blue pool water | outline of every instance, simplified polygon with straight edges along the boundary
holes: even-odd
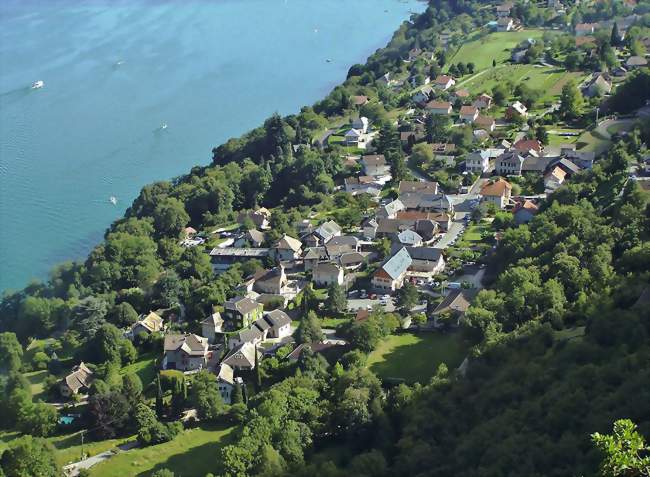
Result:
[[[23,287],[32,277],[46,278],[49,267],[64,260],[83,258],[100,240],[106,227],[125,210],[144,184],[188,172],[193,165],[209,163],[212,147],[255,126],[275,111],[286,115],[323,97],[333,86],[344,79],[350,64],[361,62],[377,48],[385,45],[401,22],[409,18],[410,11],[422,11],[426,5],[416,0],[1,0],[0,5],[0,290]],[[31,91],[30,86],[36,80],[44,80],[45,88]],[[118,200],[114,206],[108,199],[113,196]]]

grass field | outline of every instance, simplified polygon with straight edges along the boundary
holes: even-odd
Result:
[[[82,452],[88,457],[96,455],[114,448],[121,444],[133,439],[131,438],[111,439],[93,442],[88,440],[88,436],[85,436],[85,441],[82,450],[81,441],[81,432],[48,438],[48,441],[55,447],[55,457],[57,464],[61,467],[70,463],[80,461]]]
[[[594,133],[594,131],[587,131],[579,137],[577,141],[577,149],[581,150],[590,151],[594,151],[598,155],[605,151],[611,143],[611,141],[602,137],[598,133]]]
[[[124,367],[120,370],[120,374],[122,375],[134,373],[140,378],[145,388],[150,383],[154,380],[156,374],[155,361],[158,355],[154,352],[150,352],[141,355],[135,363]]]
[[[47,370],[43,370],[39,371],[36,371],[23,374],[30,384],[31,392],[34,399],[45,399],[45,390],[44,386],[45,384],[45,380],[49,374]]]
[[[383,341],[379,345],[370,355],[368,361],[368,368],[382,378],[401,378],[409,382],[415,382],[426,383],[435,373],[440,364],[445,363],[451,371],[459,366],[466,354],[466,347],[458,334],[444,335],[436,333],[423,333],[417,334],[406,333],[397,335],[392,335]]]
[[[516,45],[529,38],[541,38],[543,34],[543,30],[526,30],[517,32],[500,32],[492,33],[463,44],[452,58],[447,61],[447,65],[461,61],[465,63],[470,62],[474,63],[477,72],[492,67],[492,62],[494,59],[498,63],[502,63],[510,59],[511,51]]]
[[[229,443],[229,439],[234,428],[214,427],[204,427],[185,431],[174,439],[173,441],[140,449],[136,449],[119,454],[91,468],[91,476],[148,476],[155,471],[165,467],[177,475],[185,477],[203,477],[210,472],[217,475],[221,472],[219,454],[220,448]]]
[[[582,73],[566,72],[565,70],[558,68],[518,64],[508,64],[491,69],[466,81],[461,82],[463,87],[474,94],[485,92],[490,92],[495,86],[509,80],[514,84],[524,83],[528,86],[543,93],[539,101],[540,104],[546,101],[552,101],[558,98],[561,92],[562,87],[569,79],[573,78],[578,82]]]

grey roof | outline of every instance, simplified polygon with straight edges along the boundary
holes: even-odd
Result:
[[[327,246],[338,246],[345,245],[353,247],[358,247],[359,240],[357,237],[349,235],[343,235],[341,236],[334,237],[328,242]]]
[[[280,249],[289,249],[295,252],[299,251],[302,247],[302,243],[297,239],[285,234],[280,240],[276,243],[275,248]]]
[[[386,165],[386,161],[384,155],[367,155],[362,157],[361,162],[365,165],[378,166],[382,166]]]
[[[337,223],[332,220],[324,223],[319,226],[314,232],[315,233],[326,241],[330,238],[337,234],[340,234],[342,229]]]
[[[185,335],[166,335],[164,339],[164,351],[175,351],[180,349],[189,355],[200,356],[204,355],[208,348],[208,339],[194,334],[189,334]]]
[[[325,247],[311,247],[307,249],[306,253],[304,256],[304,260],[316,260],[327,259],[327,252]]]
[[[345,253],[340,256],[339,261],[343,266],[351,265],[363,262],[363,261],[369,254],[369,252],[352,252],[348,253]]]
[[[232,367],[225,363],[221,363],[218,368],[215,374],[216,374],[218,380],[225,382],[231,385],[235,384],[234,383],[234,373]]]
[[[468,290],[459,289],[457,290],[452,290],[434,310],[432,314],[439,314],[451,311],[463,313],[470,307],[472,298],[475,294],[475,292]]]
[[[226,248],[216,248],[212,249],[209,255],[211,256],[224,257],[242,257],[261,258],[269,255],[269,248],[244,248],[228,247]]]
[[[414,181],[400,181],[398,191],[399,195],[406,192],[425,192],[434,194],[437,192],[438,186],[437,182]]]
[[[324,262],[316,265],[316,266],[313,272],[314,277],[318,272],[329,274],[338,274],[341,269],[340,265],[330,262]]]
[[[247,237],[251,239],[253,241],[257,243],[261,243],[264,241],[265,237],[264,233],[255,229],[251,229],[247,231]]]
[[[543,172],[548,166],[551,162],[553,158],[545,157],[535,157],[532,156],[525,158],[522,164],[522,171],[537,172]]]
[[[438,261],[442,254],[442,249],[437,248],[433,247],[405,247],[406,251],[413,260],[426,261]]]
[[[264,318],[266,317],[262,317],[257,320],[252,324],[257,328],[262,332],[263,332],[271,328],[271,324]]]
[[[251,342],[244,342],[231,350],[222,362],[232,367],[249,368],[254,368],[255,364],[255,356],[256,348]]]
[[[214,312],[201,322],[201,324],[218,325],[219,325],[223,324],[223,320],[219,312]]]
[[[254,310],[260,306],[260,304],[250,298],[246,297],[236,297],[230,300],[229,300],[224,303],[224,309],[230,309],[235,310],[242,314],[246,314]]]
[[[254,326],[250,326],[252,327],[239,331],[236,335],[240,342],[252,342],[257,339],[260,340],[264,337],[261,330]]]
[[[575,164],[575,163],[568,159],[564,158],[561,158],[555,165],[559,166],[566,172],[570,174],[574,174],[580,172],[581,168]]]
[[[406,230],[398,233],[398,238],[401,243],[407,245],[412,245],[417,244],[422,242],[422,237],[417,233],[411,230]]]
[[[395,215],[396,213],[405,209],[405,205],[398,199],[396,199],[391,202],[383,206],[382,207],[383,212],[384,211],[387,216],[390,215]]]
[[[394,280],[400,277],[408,268],[411,264],[412,260],[406,248],[402,248],[387,261],[381,268]]]
[[[506,151],[501,155],[497,157],[498,161],[511,163],[516,165],[517,167],[524,162],[524,158],[516,151]]]
[[[290,317],[282,310],[277,309],[268,313],[265,317],[267,321],[271,323],[274,328],[278,328],[286,325],[291,323]]]
[[[448,210],[451,206],[451,202],[447,196],[443,194],[437,194],[414,192],[407,192],[399,196],[408,209],[421,208],[436,208],[442,210]]]

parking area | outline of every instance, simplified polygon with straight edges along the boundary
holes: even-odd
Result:
[[[351,312],[355,312],[362,309],[370,310],[376,306],[383,307],[384,311],[391,312],[395,310],[395,303],[393,297],[382,298],[382,296],[378,296],[374,298],[366,297],[368,298],[353,297],[348,299],[348,310]]]

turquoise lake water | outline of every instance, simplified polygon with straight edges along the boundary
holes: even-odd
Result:
[[[31,278],[45,278],[52,265],[66,260],[83,258],[102,237],[107,226],[124,212],[144,184],[186,173],[193,165],[210,163],[211,148],[258,125],[275,110],[286,115],[323,97],[335,85],[344,80],[350,64],[364,61],[374,50],[385,45],[401,22],[409,18],[410,12],[424,10],[425,3],[409,0],[0,0],[0,290],[23,287]],[[35,80],[44,80],[44,89],[29,89]],[[118,200],[114,206],[108,199],[113,196]]]

